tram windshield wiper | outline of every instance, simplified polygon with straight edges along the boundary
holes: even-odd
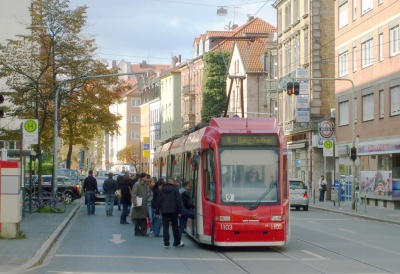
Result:
[[[275,187],[277,187],[277,183],[276,182],[272,182],[274,183],[271,183],[269,187],[260,197],[257,201],[253,203],[251,207],[247,208],[250,210],[253,210],[257,208],[260,204],[262,200],[266,195],[270,193],[271,190]]]

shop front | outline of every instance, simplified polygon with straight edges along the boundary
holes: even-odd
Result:
[[[359,169],[360,173],[359,182],[359,193],[360,199],[370,205],[395,209],[400,209],[400,139],[395,139],[383,140],[367,142],[359,142],[357,149],[359,160]]]

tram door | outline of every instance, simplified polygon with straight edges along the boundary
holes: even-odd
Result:
[[[185,155],[184,164],[185,162],[184,173],[185,171],[185,176],[184,176],[186,180],[190,180],[192,182],[192,186],[191,195],[192,202],[195,206],[196,210],[195,214],[196,218],[194,219],[189,219],[187,225],[187,231],[192,235],[195,237],[197,234],[197,210],[198,206],[197,202],[198,192],[199,181],[198,174],[198,156],[194,155],[194,153],[188,152]]]

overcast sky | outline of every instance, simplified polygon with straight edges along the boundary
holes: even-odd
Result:
[[[111,60],[124,60],[133,63],[139,63],[144,60],[153,64],[170,64],[172,56],[181,55],[182,61],[192,58],[192,46],[194,39],[209,30],[227,30],[229,23],[243,25],[247,20],[247,15],[258,17],[275,26],[276,26],[276,11],[272,6],[275,0],[265,1],[249,0],[139,0],[70,0],[71,8],[84,5],[88,6],[87,15],[87,26],[83,32],[94,36],[99,49],[98,52],[102,58],[107,59],[111,64]],[[228,14],[224,16],[217,16],[217,9],[222,6],[226,7]]]

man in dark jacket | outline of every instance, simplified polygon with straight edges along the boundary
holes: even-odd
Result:
[[[186,226],[188,219],[188,218],[192,219],[196,218],[195,217],[194,211],[195,207],[191,200],[192,200],[190,196],[190,192],[192,188],[192,184],[190,181],[187,181],[183,182],[182,187],[179,191],[180,194],[182,199],[183,204],[182,211],[182,215],[179,219],[179,229],[180,237],[182,237],[182,234]]]
[[[97,181],[95,177],[93,175],[93,170],[89,170],[88,174],[89,176],[85,178],[83,188],[84,191],[86,196],[87,206],[87,214],[90,215],[94,215],[95,213],[95,193],[98,193]]]
[[[109,178],[105,180],[103,185],[103,189],[105,193],[105,206],[106,214],[107,216],[111,216],[113,215],[113,211],[115,196],[115,192],[117,189],[117,183],[113,178],[113,173],[111,172],[109,172],[108,176]]]
[[[180,237],[178,223],[178,219],[182,213],[182,200],[177,187],[174,183],[174,179],[169,179],[167,184],[161,188],[158,197],[156,207],[156,216],[159,217],[161,211],[162,215],[163,229],[163,238],[165,247],[169,247],[170,243],[169,227],[169,223],[171,222],[174,239],[173,245],[177,247],[184,246],[183,242],[182,242]]]

